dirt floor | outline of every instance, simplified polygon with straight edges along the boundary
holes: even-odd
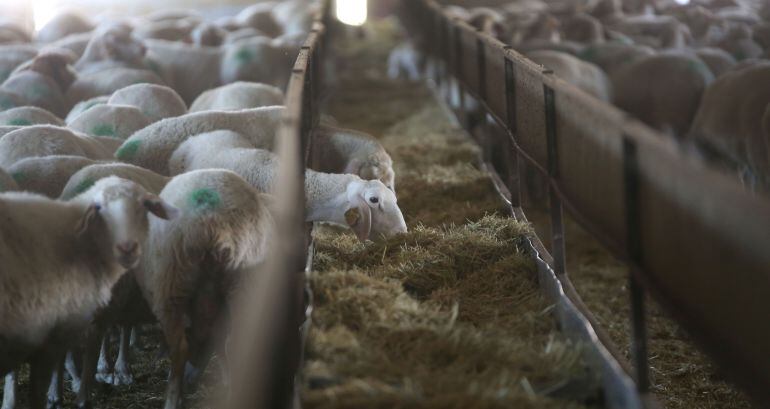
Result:
[[[330,93],[327,110],[342,126],[363,130],[379,138],[394,159],[398,200],[411,232],[380,243],[359,244],[351,234],[327,225],[316,229],[315,272],[310,276],[316,300],[304,371],[303,406],[310,408],[434,408],[575,407],[596,406],[596,387],[581,360],[582,348],[563,339],[555,327],[550,305],[539,295],[531,259],[523,253],[522,240],[529,227],[503,216],[501,204],[487,175],[476,167],[479,151],[462,130],[455,127],[425,85],[384,79],[384,63],[389,49],[397,40],[389,30],[371,26],[350,34],[344,53],[357,58],[337,67],[340,84]],[[564,385],[581,381],[580,393],[565,392]]]

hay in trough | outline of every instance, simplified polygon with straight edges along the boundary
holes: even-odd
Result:
[[[344,126],[365,130],[379,138],[393,158],[397,175],[396,191],[410,231],[382,242],[362,244],[346,230],[330,226],[317,227],[314,234],[316,244],[315,267],[310,279],[315,298],[313,322],[307,345],[302,394],[303,405],[308,408],[579,408],[595,394],[595,385],[582,360],[582,346],[570,344],[557,330],[551,307],[541,295],[535,281],[535,267],[522,245],[530,227],[507,217],[488,176],[477,168],[479,149],[450,120],[423,85],[383,79],[385,52],[345,41],[339,52],[354,49],[373,58],[359,59],[354,71],[345,70],[346,82],[333,92],[328,111]],[[586,385],[577,393],[567,385]],[[378,41],[369,37],[363,41],[370,45]]]

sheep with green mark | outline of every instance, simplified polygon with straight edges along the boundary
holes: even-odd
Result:
[[[226,46],[222,59],[220,71],[220,83],[227,84],[239,81],[247,81],[263,83],[285,89],[288,83],[292,68],[301,47],[295,43],[267,37],[252,37]]]
[[[132,182],[114,177],[101,180],[85,193],[68,202],[50,199],[40,195],[22,192],[0,194],[0,212],[5,216],[0,228],[0,257],[3,261],[3,273],[0,280],[0,337],[7,341],[0,344],[0,373],[4,374],[17,369],[22,364],[29,361],[31,365],[29,407],[45,407],[46,395],[52,371],[68,349],[88,326],[95,312],[109,302],[112,287],[129,270],[139,263],[149,231],[148,213],[154,213],[156,219],[171,219],[178,213],[175,208]]]
[[[76,172],[71,176],[63,187],[60,194],[61,199],[68,200],[80,194],[83,188],[94,181],[111,176],[115,176],[135,182],[150,192],[159,193],[163,189],[170,179],[149,170],[129,164],[128,163],[96,163],[85,166]]]
[[[152,122],[138,108],[127,105],[100,104],[84,112],[68,123],[68,127],[74,130],[93,136],[109,137],[124,140],[137,131],[149,125]]]
[[[97,105],[104,104],[108,103],[110,96],[98,96],[76,103],[67,115],[65,119],[65,123],[69,123],[82,113]]]
[[[117,67],[102,70],[86,75],[79,77],[67,92],[66,96],[70,104],[74,105],[79,102],[103,95],[110,95],[114,92],[123,88],[136,84],[145,83],[165,85],[164,80],[154,72],[143,68]]]
[[[32,157],[21,160],[8,167],[8,171],[15,175],[19,175],[16,180],[20,190],[41,194],[51,198],[59,197],[63,189],[68,182],[71,176],[86,166],[98,163],[98,161],[79,156],[63,155],[52,155],[40,157]]]
[[[238,81],[233,83],[221,86],[207,91],[201,94],[190,106],[190,112],[208,111],[212,110],[219,111],[226,111],[237,110],[267,106],[283,105],[284,99],[284,95],[280,88],[265,84],[250,82]]]
[[[154,123],[138,131],[128,138],[114,156],[119,160],[143,167],[164,175],[169,175],[168,166],[168,160],[175,149],[189,137],[197,134],[219,130],[230,130],[246,136],[254,146],[270,149],[273,145],[273,141],[280,126],[280,121],[284,108],[280,106],[274,107],[265,107],[236,111],[208,111],[193,113],[173,118],[168,118]]]
[[[226,328],[227,306],[232,293],[246,277],[242,275],[264,260],[267,254],[267,244],[275,225],[268,209],[269,198],[262,194],[233,172],[218,169],[195,171],[174,177],[159,195],[162,199],[183,210],[180,217],[167,224],[150,220],[150,233],[140,265],[139,285],[161,326],[170,351],[171,365],[165,404],[166,409],[180,407],[183,396],[182,390],[185,366],[188,362],[202,371],[208,361],[212,350],[224,355],[223,337],[216,329]]]
[[[0,82],[5,81],[16,68],[26,62],[34,58],[38,53],[38,49],[31,45],[20,45],[0,45]]]
[[[63,126],[66,124],[62,120],[50,112],[38,107],[32,106],[23,106],[0,112],[0,124],[12,126],[26,126],[40,124],[46,124],[58,126]]]
[[[697,57],[706,64],[713,75],[717,77],[730,70],[736,63],[736,59],[724,50],[717,48],[704,47],[695,50]]]
[[[306,211],[307,221],[312,222],[320,221],[336,223],[350,227],[361,241],[391,236],[403,232],[407,229],[402,213],[397,204],[395,193],[378,180],[364,180],[353,174],[323,173],[308,169],[305,174]],[[238,174],[259,191],[270,193],[274,190],[279,159],[272,152],[261,149],[255,149],[248,139],[231,131],[216,131],[193,136],[180,145],[169,161],[169,168],[173,175],[201,169],[228,169]]]
[[[129,105],[137,108],[153,122],[167,118],[180,116],[187,113],[187,106],[182,98],[170,87],[161,85],[144,83],[129,86],[121,89],[112,94],[108,101],[108,104],[115,105]]]
[[[25,158],[55,155],[71,155],[84,157],[96,160],[111,160],[113,156],[112,152],[99,140],[76,132],[69,129],[47,125],[34,125],[13,130],[0,138],[0,166],[8,167]]]

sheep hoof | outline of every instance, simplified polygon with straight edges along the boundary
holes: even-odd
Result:
[[[111,373],[100,372],[95,375],[95,380],[98,382],[106,384],[112,384],[113,382],[113,374]]]
[[[134,383],[134,379],[131,373],[126,369],[124,370],[117,370],[113,377],[113,385],[116,386],[126,385],[130,385]]]

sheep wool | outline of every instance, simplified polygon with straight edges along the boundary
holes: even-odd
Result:
[[[223,111],[236,110],[269,106],[282,105],[284,100],[284,94],[279,88],[269,85],[257,83],[239,81],[209,90],[201,94],[193,103],[190,108],[190,113],[195,112],[212,110]]]
[[[0,125],[11,126],[25,126],[41,124],[47,124],[57,126],[63,126],[66,124],[62,120],[50,112],[38,107],[32,106],[23,106],[0,112]]]
[[[125,105],[102,104],[94,107],[82,113],[69,123],[68,127],[74,130],[79,131],[92,136],[98,136],[114,138],[122,140],[127,138],[135,132],[149,125],[152,122],[136,107]]]
[[[9,167],[19,160],[30,157],[36,157],[52,155],[71,155],[100,160],[107,160],[112,158],[110,152],[98,140],[76,133],[69,129],[47,125],[33,125],[35,126],[24,127],[10,132],[0,138],[0,167]]]
[[[72,175],[84,167],[98,162],[81,156],[57,155],[33,157],[20,160],[7,169],[17,183],[20,190],[37,193],[56,199],[60,194]]]
[[[113,105],[130,105],[137,108],[153,122],[167,118],[180,116],[187,113],[187,107],[184,101],[178,93],[169,87],[161,85],[144,83],[132,85],[121,89],[112,94],[107,103]]]

